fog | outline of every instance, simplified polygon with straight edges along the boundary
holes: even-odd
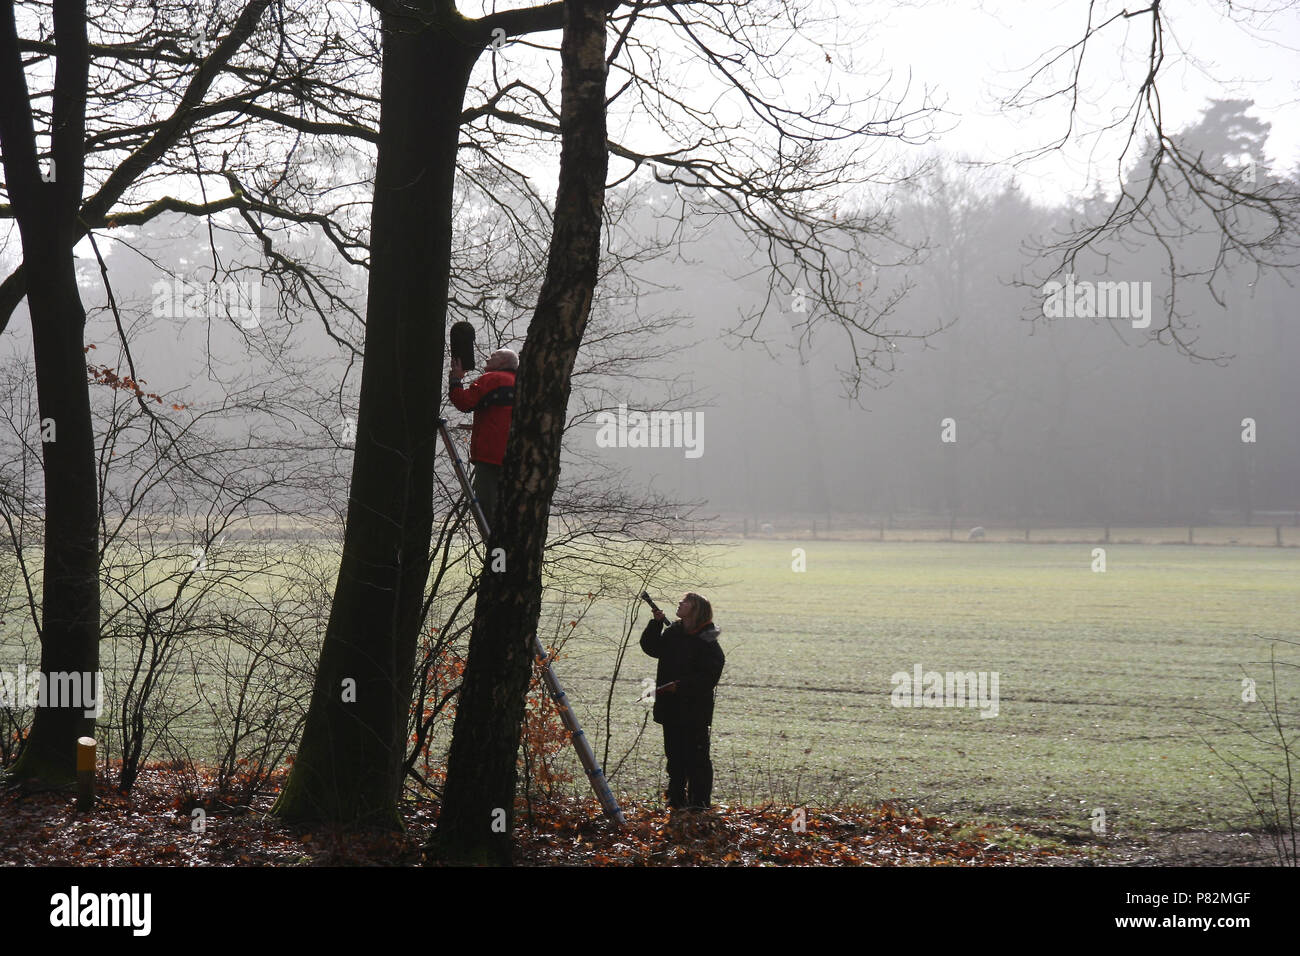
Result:
[[[881,225],[819,275],[770,257],[735,224],[667,187],[637,179],[610,194],[609,264],[577,371],[566,450],[565,480],[613,468],[615,485],[652,490],[682,504],[681,511],[753,526],[796,514],[829,524],[925,517],[964,526],[984,523],[1087,524],[1292,523],[1300,504],[1300,384],[1294,369],[1300,346],[1293,296],[1294,268],[1262,269],[1230,250],[1223,258],[1193,197],[1175,197],[1166,210],[1194,226],[1167,246],[1156,240],[1099,241],[1067,271],[1044,246],[1102,199],[1049,208],[1025,197],[1009,174],[975,173],[950,158],[915,181],[844,206]],[[334,303],[293,293],[255,271],[258,249],[235,234],[188,225],[188,239],[177,239],[178,219],[162,219],[156,230],[131,230],[106,247],[116,301],[130,334],[136,372],[182,416],[217,406],[230,391],[273,396],[278,412],[232,413],[214,425],[219,434],[282,434],[311,447],[339,499],[344,500],[351,453],[346,432],[359,385],[366,270],[334,263]],[[459,222],[461,250],[451,318],[475,322],[482,355],[501,344],[522,348],[542,261],[503,247],[491,256],[465,252],[498,226],[467,198]],[[1191,132],[1224,169],[1244,169],[1265,153],[1267,130],[1244,101],[1219,105]],[[91,362],[125,368],[96,264],[81,259]],[[629,412],[675,409],[669,448],[606,447],[649,442],[617,431]],[[5,343],[12,362],[30,363],[30,333],[22,315]],[[233,296],[201,295],[185,313],[183,289],[212,288],[212,260]],[[303,238],[296,251],[328,274],[331,251]],[[829,306],[819,295],[829,282],[850,295]]]

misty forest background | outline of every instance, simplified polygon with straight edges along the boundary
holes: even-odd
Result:
[[[1079,281],[1151,282],[1151,328],[1135,329],[1128,318],[1044,318],[1034,254],[1104,203],[1102,196],[1064,208],[1035,204],[1006,176],[937,157],[931,171],[897,188],[887,204],[899,241],[842,267],[898,334],[894,349],[859,389],[849,379],[854,353],[834,328],[809,331],[820,305],[811,285],[777,303],[789,326],[746,322],[768,295],[767,263],[752,261],[733,221],[689,206],[671,187],[642,182],[611,191],[613,249],[636,260],[633,272],[599,288],[592,334],[576,369],[564,478],[569,483],[618,471],[614,484],[646,486],[674,501],[699,504],[695,514],[767,522],[802,512],[800,527],[832,516],[928,516],[1062,526],[1292,523],[1300,504],[1300,381],[1292,367],[1300,349],[1292,288],[1285,275],[1230,261],[1210,283],[1180,278],[1175,315],[1170,316],[1167,256],[1198,265],[1212,264],[1216,249],[1206,237],[1099,247],[1075,265]],[[322,242],[285,253],[316,260],[354,310],[325,309],[328,330],[265,287],[249,291],[258,252],[232,236],[177,217],[108,247],[114,292],[130,320],[133,357],[149,388],[206,419],[218,437],[255,436],[302,444],[297,469],[315,475],[309,500],[284,477],[257,495],[265,510],[331,511],[346,494],[347,442],[355,415],[364,270],[335,262]],[[521,347],[526,313],[540,279],[545,230],[538,222],[538,248],[493,251],[452,314],[478,325],[478,348]],[[703,414],[703,455],[690,459],[679,449],[597,448],[595,414],[623,403],[632,409],[670,409]],[[1215,168],[1266,170],[1268,124],[1254,117],[1248,101],[1224,101],[1178,138]],[[92,363],[112,366],[117,337],[93,260],[81,262]],[[467,197],[457,227],[467,233],[466,260],[490,250],[505,227]],[[190,301],[191,316],[161,315],[212,278],[204,263],[214,259],[243,282],[230,301]],[[10,399],[6,465],[17,469],[34,425]],[[11,388],[18,388],[29,338],[19,322],[5,342]],[[284,390],[266,410],[246,408],[272,382]],[[241,328],[256,296],[261,327],[245,338]],[[953,418],[956,442],[941,442],[942,419]],[[1255,420],[1255,442],[1243,441],[1243,418]],[[134,477],[111,468],[105,478],[128,484]],[[1183,196],[1195,225],[1196,202]]]

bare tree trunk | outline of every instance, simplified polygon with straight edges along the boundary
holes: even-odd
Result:
[[[54,34],[57,57],[50,129],[51,148],[48,168],[40,169],[31,103],[18,47],[13,2],[9,0],[0,11],[0,136],[6,180],[22,242],[32,329],[40,422],[31,422],[33,433],[40,428],[45,476],[45,538],[42,588],[41,671],[94,676],[98,669],[99,626],[97,484],[84,347],[85,310],[80,298],[73,255],[84,174],[85,109],[89,61],[84,0],[54,0]],[[90,702],[84,688],[81,700],[42,701],[13,776],[65,783],[75,779],[75,739],[93,733],[94,719],[87,714]]]
[[[469,650],[453,732],[444,802],[431,851],[445,860],[509,863],[520,730],[532,662],[531,645],[540,613],[542,560],[552,499],[556,484],[573,367],[585,329],[598,273],[602,209],[608,161],[605,110],[605,42],[606,4],[595,0],[566,0],[562,48],[562,153],[553,229],[546,276],[523,350],[496,522],[489,543],[489,563],[480,584]],[[504,550],[505,570],[491,571],[491,554]]]
[[[432,528],[433,472],[443,362],[452,233],[452,203],[460,116],[471,69],[483,47],[451,29],[423,28],[415,19],[384,15],[380,135],[371,227],[371,259],[364,361],[344,551],[310,709],[293,769],[274,811],[285,820],[397,826],[396,802],[400,792],[413,670]],[[432,2],[417,4],[431,16]]]

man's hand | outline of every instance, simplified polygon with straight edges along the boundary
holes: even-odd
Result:
[[[655,608],[653,612],[652,612],[654,619],[662,623],[666,620],[666,617],[662,610]]]
[[[450,363],[449,380],[458,380],[463,379],[464,371],[459,358],[453,356]]]

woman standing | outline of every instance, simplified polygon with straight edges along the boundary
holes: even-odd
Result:
[[[663,726],[669,783],[667,798],[670,809],[706,808],[710,805],[713,773],[709,752],[709,728],[713,717],[714,692],[725,663],[725,657],[717,640],[720,630],[713,622],[711,604],[699,594],[687,593],[679,604],[676,613],[679,620],[664,629],[665,615],[657,609],[642,634],[640,645],[645,654],[658,659],[653,719]]]

